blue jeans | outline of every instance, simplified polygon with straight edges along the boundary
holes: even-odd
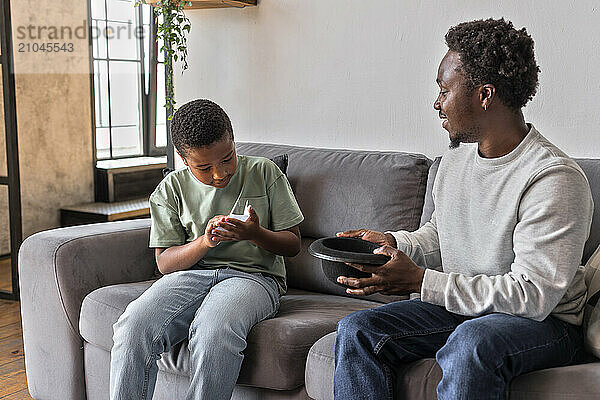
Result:
[[[279,307],[279,291],[275,280],[260,273],[247,273],[228,268],[213,270],[200,270],[196,269],[179,271],[161,277],[137,299],[130,303],[114,326],[113,347],[111,351],[110,400],[146,400],[152,398],[158,371],[157,360],[174,345],[188,338],[190,357],[190,386],[185,399],[230,399],[241,367],[248,332],[255,324],[276,314]]]
[[[423,358],[435,357],[443,372],[443,376],[437,388],[438,400],[506,399],[508,395],[508,384],[513,377],[535,370],[567,365],[576,361],[583,355],[582,334],[580,328],[550,316],[541,322],[505,314],[490,314],[482,317],[470,318],[450,313],[443,307],[423,302],[418,299],[394,302],[374,309],[356,312],[347,316],[338,323],[335,352],[334,398],[370,400],[394,399],[395,367]]]

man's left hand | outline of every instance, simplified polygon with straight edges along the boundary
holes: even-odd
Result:
[[[342,276],[337,277],[337,282],[350,287],[345,291],[349,294],[360,295],[368,295],[380,292],[387,295],[405,295],[416,292],[420,292],[425,270],[417,266],[405,253],[390,246],[386,245],[376,249],[375,248],[374,253],[390,256],[391,258],[386,264],[379,266],[371,266],[348,263],[347,264],[363,272],[370,273],[372,277],[362,278],[353,278]]]

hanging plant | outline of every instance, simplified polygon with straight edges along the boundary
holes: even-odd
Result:
[[[155,12],[157,28],[157,41],[162,40],[164,45],[158,50],[164,52],[166,79],[165,83],[166,99],[164,107],[172,111],[169,117],[169,121],[176,110],[175,106],[173,78],[173,63],[179,61],[182,66],[182,73],[188,68],[187,57],[187,35],[190,31],[191,27],[190,21],[184,13],[184,6],[190,6],[193,4],[188,0],[156,0],[151,2]],[[135,5],[148,4],[146,0],[136,0]]]

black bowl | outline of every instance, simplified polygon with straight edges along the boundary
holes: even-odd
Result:
[[[360,278],[369,277],[370,273],[365,273],[345,264],[350,263],[379,266],[384,264],[391,258],[387,256],[379,254],[373,254],[373,250],[381,246],[378,244],[360,239],[343,237],[326,237],[315,241],[310,245],[308,250],[311,255],[321,259],[321,264],[323,272],[329,280],[341,286],[345,286],[337,282],[337,277],[342,276]]]

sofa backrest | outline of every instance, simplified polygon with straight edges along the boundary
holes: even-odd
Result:
[[[337,231],[365,227],[382,231],[403,229],[412,230],[418,229],[422,211],[428,171],[431,161],[423,155],[394,152],[385,152],[326,149],[255,143],[237,143],[238,154],[272,157],[284,153],[289,155],[289,161],[287,175],[305,218],[301,226],[303,236],[317,238],[334,235]]]
[[[577,162],[587,176],[591,189],[594,205],[594,211],[590,233],[589,237],[585,245],[581,263],[584,265],[595,250],[600,244],[600,159],[584,158],[577,158],[573,160]],[[421,226],[430,219],[434,209],[433,199],[431,191],[441,156],[435,159],[430,169],[427,186],[427,189],[421,222]]]
[[[308,254],[306,249],[314,239],[333,235],[340,231],[358,228],[367,228],[381,231],[405,229],[410,231],[418,229],[421,217],[429,167],[432,161],[423,155],[398,152],[385,152],[313,148],[282,145],[241,142],[236,144],[238,154],[272,157],[281,154],[288,154],[289,160],[287,175],[305,218],[300,227],[303,238],[303,250],[298,256],[286,260],[289,286],[297,288],[335,294],[344,294],[344,289],[326,280],[320,268],[320,262]]]
[[[589,237],[585,245],[583,254],[582,263],[585,264],[591,256],[595,250],[600,244],[600,159],[582,158],[574,159],[582,169],[587,176],[590,186],[594,203],[594,211],[590,233]]]
[[[434,205],[432,193],[433,185],[439,166],[441,160],[441,156],[435,158],[428,172],[428,177],[423,209],[419,226],[420,227],[430,220],[433,213],[435,207]]]

